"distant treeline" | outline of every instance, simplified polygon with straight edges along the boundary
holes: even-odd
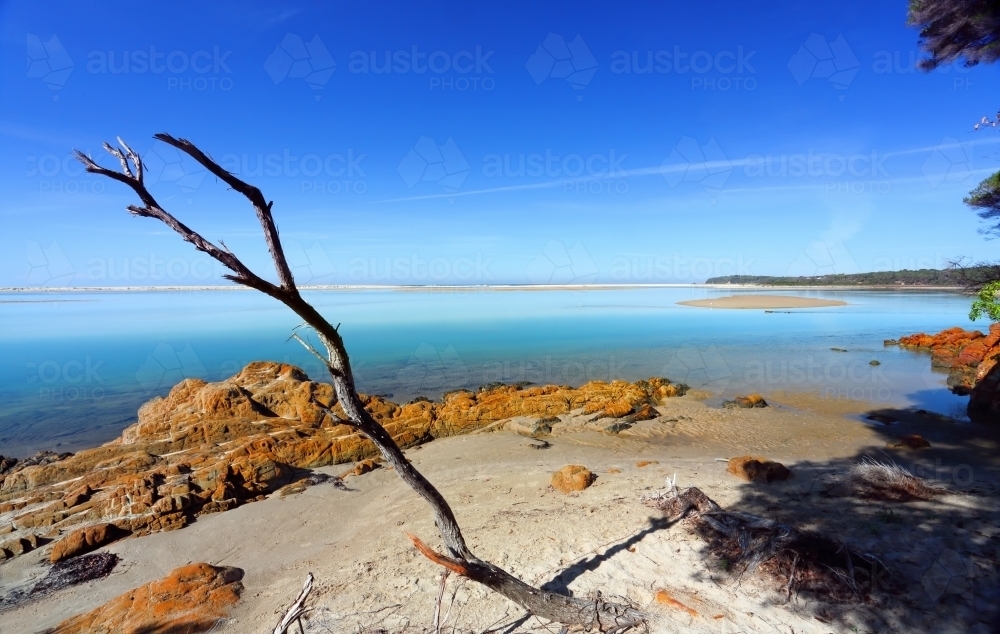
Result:
[[[815,276],[769,276],[739,275],[715,277],[706,280],[705,284],[732,284],[782,286],[963,286],[965,278],[978,276],[994,270],[993,267],[973,267],[960,271],[953,269],[928,269],[872,272],[851,274],[834,274]]]

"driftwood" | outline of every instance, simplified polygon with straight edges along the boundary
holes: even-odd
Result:
[[[160,220],[200,251],[209,255],[232,271],[223,278],[266,294],[286,305],[315,332],[323,348],[323,353],[294,332],[292,337],[323,362],[331,376],[336,394],[346,417],[343,423],[352,427],[372,441],[400,478],[431,506],[447,555],[439,555],[414,537],[414,544],[431,560],[480,583],[513,601],[536,616],[566,624],[614,632],[643,623],[644,615],[632,607],[559,595],[530,586],[489,562],[476,557],[468,547],[452,510],[438,490],[406,460],[401,450],[384,428],[365,409],[357,392],[346,347],[337,329],[300,295],[284,253],[272,214],[272,202],[267,201],[260,190],[228,172],[189,141],[161,133],[153,137],[187,154],[231,188],[246,197],[255,210],[277,274],[278,284],[273,283],[255,274],[220,241],[218,246],[191,229],[161,207],[144,184],[144,170],[141,157],[119,138],[119,148],[104,143],[104,148],[120,162],[121,172],[105,168],[80,151],[74,152],[88,172],[108,177],[131,188],[142,203],[126,207],[133,215]]]
[[[308,610],[305,606],[305,602],[312,589],[314,578],[312,573],[308,573],[303,587],[299,594],[286,611],[278,625],[273,630],[272,634],[286,634],[288,629],[292,623],[298,623],[300,631],[303,630],[300,619]]]
[[[641,498],[644,504],[662,511],[669,518],[675,521],[687,518],[697,533],[708,542],[711,553],[735,565],[737,576],[757,572],[776,581],[788,580],[780,586],[789,598],[794,588],[810,590],[834,602],[861,600],[873,591],[890,589],[891,578],[885,565],[874,555],[856,550],[844,543],[824,535],[751,514],[724,510],[695,486],[680,493],[668,479],[668,489],[664,492]]]

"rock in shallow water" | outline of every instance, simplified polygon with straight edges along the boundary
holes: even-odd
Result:
[[[729,409],[743,408],[744,409],[768,407],[768,404],[762,396],[758,394],[753,394],[746,396],[736,396],[734,399],[722,402],[723,407]]]

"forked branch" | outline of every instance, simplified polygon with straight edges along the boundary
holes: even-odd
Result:
[[[265,200],[260,190],[227,171],[189,141],[160,133],[155,138],[176,148],[194,159],[206,169],[249,200],[257,213],[280,284],[273,284],[251,271],[225,246],[217,246],[188,227],[162,208],[144,185],[142,159],[119,138],[120,149],[105,144],[105,149],[119,160],[123,170],[118,172],[100,166],[90,157],[76,150],[76,155],[88,172],[105,176],[129,186],[138,196],[142,205],[129,205],[128,210],[135,215],[160,220],[187,241],[225,266],[233,273],[223,276],[236,283],[258,290],[284,303],[315,331],[326,353],[321,353],[296,334],[292,336],[323,361],[331,375],[336,394],[349,424],[371,440],[399,476],[432,507],[437,525],[448,555],[440,555],[416,538],[411,538],[422,553],[433,561],[493,589],[537,616],[569,625],[577,625],[607,631],[618,631],[642,623],[645,615],[631,607],[570,597],[541,590],[526,584],[493,564],[475,557],[468,547],[452,510],[438,490],[406,460],[401,450],[389,434],[365,409],[356,389],[347,352],[341,334],[316,309],[301,297],[284,254],[272,213],[272,203]]]

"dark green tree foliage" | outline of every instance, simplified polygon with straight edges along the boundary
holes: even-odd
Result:
[[[1000,58],[1000,0],[909,0],[909,24],[920,29],[920,45],[930,56],[920,61],[920,67],[927,72],[943,64],[961,60],[969,67],[983,62],[992,63]]]
[[[1000,237],[1000,171],[982,181],[963,201],[967,205],[976,209],[978,216],[986,222],[988,226],[980,229],[980,232],[995,237]]]

